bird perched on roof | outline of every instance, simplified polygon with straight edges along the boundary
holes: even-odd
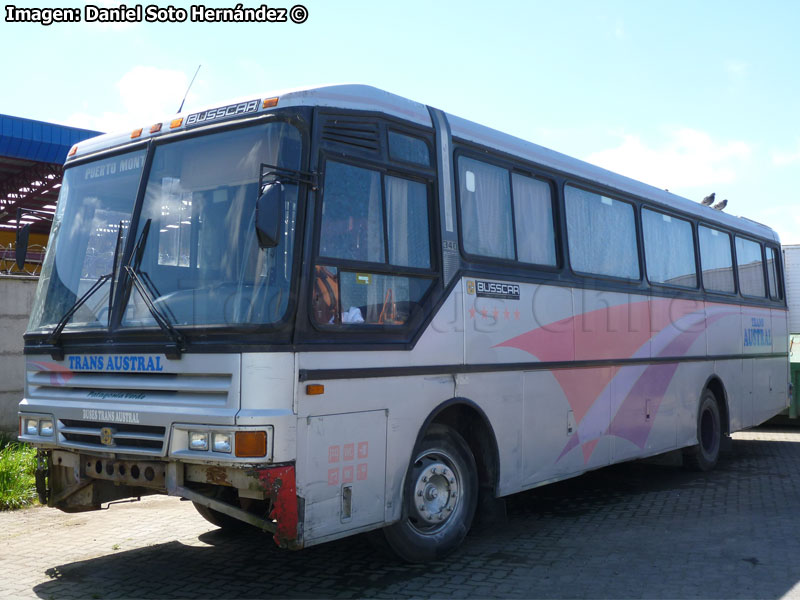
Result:
[[[705,206],[709,206],[712,205],[715,199],[715,192],[712,192],[711,194],[707,196],[702,200],[701,204]]]
[[[725,199],[712,206],[713,209],[718,210],[723,210],[727,205],[728,201],[729,200]]]

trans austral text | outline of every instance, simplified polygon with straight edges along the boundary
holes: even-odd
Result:
[[[305,6],[298,4],[288,8],[274,7],[264,4],[254,7],[245,7],[241,2],[232,7],[207,7],[201,4],[193,5],[188,9],[172,6],[146,5],[140,4],[130,5],[122,4],[110,7],[87,4],[82,8],[22,8],[12,5],[5,5],[5,23],[35,23],[45,26],[61,23],[81,22],[96,23],[181,23],[185,22],[206,23],[277,23],[292,22],[297,24],[304,23],[308,18],[308,11]]]

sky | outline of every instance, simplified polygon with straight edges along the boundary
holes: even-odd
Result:
[[[92,129],[104,132],[146,126],[175,113],[198,65],[202,65],[187,98],[184,111],[238,97],[301,86],[334,83],[365,83],[425,103],[698,201],[711,192],[728,201],[727,212],[764,223],[778,231],[784,244],[800,244],[800,194],[796,180],[800,169],[800,3],[793,0],[725,1],[644,0],[450,1],[275,0],[269,7],[290,9],[299,1],[307,10],[306,22],[264,23],[59,23],[49,24],[7,22],[9,5],[5,3],[0,28],[3,83],[0,87],[0,113]],[[43,8],[54,3],[19,1],[16,8]],[[217,0],[204,7],[233,8],[237,3]],[[121,2],[97,0],[96,7],[115,7]],[[61,7],[81,7],[86,3],[62,2]],[[152,2],[153,7],[168,8],[169,1]],[[191,3],[172,2],[171,6],[188,8]],[[242,2],[245,7],[260,7],[259,2]]]

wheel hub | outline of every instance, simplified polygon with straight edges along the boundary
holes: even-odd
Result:
[[[427,464],[418,472],[414,490],[416,518],[429,525],[439,525],[449,518],[458,503],[459,495],[458,481],[452,470],[445,464],[437,460]]]

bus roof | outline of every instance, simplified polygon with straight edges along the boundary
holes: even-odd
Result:
[[[492,148],[553,170],[624,193],[647,199],[668,209],[679,211],[711,223],[716,223],[780,243],[777,234],[765,225],[704,206],[699,203],[513,136],[447,113],[447,117],[453,137]],[[186,120],[224,109],[235,110],[241,107],[243,116],[252,116],[269,112],[273,108],[264,106],[264,99],[277,98],[277,108],[297,106],[319,106],[344,109],[379,112],[428,127],[432,126],[429,110],[425,105],[371,86],[356,84],[342,84],[296,88],[273,91],[259,96],[253,95],[203,107],[191,113],[176,114],[162,122],[158,131],[150,132],[152,124],[143,127],[136,139],[145,139],[183,130],[187,127]],[[105,134],[82,142],[67,161],[132,142],[133,132]],[[171,127],[176,120],[182,118],[182,124]],[[220,124],[229,122],[226,118]]]

